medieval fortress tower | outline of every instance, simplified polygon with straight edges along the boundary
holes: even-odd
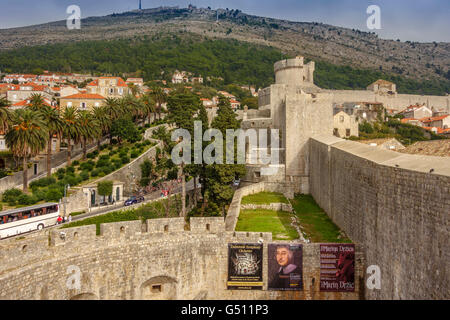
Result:
[[[390,108],[403,108],[411,104],[424,103],[430,106],[449,107],[449,97],[406,95],[382,91],[377,85],[366,91],[342,91],[324,90],[314,85],[314,61],[305,65],[302,57],[280,61],[275,64],[276,83],[259,92],[259,109],[244,112],[242,128],[280,129],[280,163],[271,165],[279,170],[273,175],[261,175],[262,165],[247,165],[248,173],[243,181],[246,185],[236,191],[225,218],[191,218],[188,225],[183,218],[124,222],[101,224],[98,231],[94,225],[67,229],[49,229],[19,238],[0,241],[0,299],[325,299],[450,299],[450,253],[448,249],[450,205],[450,163],[449,158],[403,154],[333,137],[333,104],[349,101],[378,101]],[[305,242],[303,264],[304,291],[280,292],[267,290],[267,269],[263,272],[264,290],[239,291],[226,289],[228,260],[227,255],[228,243],[264,243],[264,259],[267,263],[267,244],[273,240],[270,233],[235,232],[242,196],[262,191],[279,191],[290,197],[295,193],[311,194],[328,215],[356,244],[355,293],[320,292],[320,255],[319,244]],[[366,288],[368,266],[378,266],[381,273],[381,289]],[[76,282],[75,273],[80,276]]]
[[[280,133],[280,162],[278,174],[265,176],[261,174],[261,169],[269,166],[253,165],[247,165],[247,175],[244,181],[248,183],[253,183],[262,181],[275,182],[286,182],[295,193],[310,193],[310,177],[308,141],[312,136],[323,135],[333,136],[333,104],[341,104],[347,102],[358,102],[362,101],[381,102],[385,108],[400,111],[413,104],[425,104],[430,108],[434,107],[445,108],[450,114],[450,96],[433,96],[398,94],[393,83],[391,91],[383,90],[382,85],[383,79],[378,81],[366,90],[326,90],[314,85],[315,62],[311,61],[305,65],[303,56],[292,59],[284,60],[275,63],[274,67],[276,83],[259,91],[259,110],[249,110],[245,113],[242,128],[269,129],[278,129]]]

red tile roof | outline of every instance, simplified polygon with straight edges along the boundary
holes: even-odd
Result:
[[[425,122],[430,122],[442,120],[448,117],[450,115],[442,115],[444,116],[432,117],[428,117],[420,119],[420,121]]]
[[[30,106],[30,101],[28,98],[27,100],[23,100],[16,103],[11,106],[13,107],[25,107]],[[45,100],[43,101],[44,105],[51,107],[52,107],[51,104],[50,104]]]
[[[98,94],[89,94],[79,93],[81,94],[76,94],[68,96],[62,97],[60,98],[63,99],[102,99],[102,100],[106,98]]]

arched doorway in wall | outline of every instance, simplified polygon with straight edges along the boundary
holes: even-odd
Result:
[[[171,277],[165,276],[157,276],[149,279],[142,284],[140,288],[140,299],[145,300],[173,300],[177,299],[177,280]]]
[[[98,298],[95,294],[91,293],[83,293],[76,295],[70,298],[69,300],[98,300]]]

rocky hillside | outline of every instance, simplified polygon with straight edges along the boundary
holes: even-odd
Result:
[[[83,19],[81,30],[67,30],[65,21],[54,22],[35,26],[0,30],[0,48],[4,50],[15,48],[61,42],[108,39],[129,38],[146,35],[183,34],[194,34],[203,38],[231,38],[243,41],[272,46],[281,49],[285,54],[292,55],[300,54],[312,59],[340,65],[349,65],[356,68],[365,68],[402,75],[407,78],[422,79],[437,79],[446,80],[450,79],[450,43],[414,43],[380,39],[375,34],[318,23],[293,22],[248,15],[238,10],[218,10],[190,8],[163,7]]]

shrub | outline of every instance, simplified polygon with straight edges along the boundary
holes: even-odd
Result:
[[[56,179],[53,177],[45,177],[31,182],[30,185],[29,185],[31,189],[33,189],[41,187],[46,187],[52,184],[56,183]]]
[[[96,168],[97,169],[92,170],[91,175],[92,177],[96,177],[99,176],[100,172],[100,169]]]
[[[26,194],[21,194],[17,199],[17,203],[21,205],[31,205],[35,203],[35,198],[30,196]]]
[[[23,194],[23,193],[21,190],[13,188],[14,189],[9,189],[4,192],[2,196],[2,201],[12,205],[15,205],[16,201],[17,198]]]
[[[72,166],[79,166],[80,162],[77,160],[76,160],[72,162]]]
[[[80,164],[80,169],[83,171],[92,171],[94,168],[94,164],[87,162]]]
[[[99,160],[109,160],[110,158],[110,156],[108,155],[101,155],[99,158]]]
[[[125,157],[121,157],[122,164],[126,164],[130,162],[130,158],[127,156]]]
[[[134,159],[135,158],[137,158],[140,154],[138,150],[133,150],[131,153],[130,157]]]
[[[75,169],[74,166],[70,166],[66,168],[66,174],[73,173],[75,173]]]
[[[65,168],[61,168],[57,170],[57,174],[65,174],[66,170]]]
[[[45,201],[50,202],[58,202],[62,197],[63,199],[63,192],[57,189],[48,189],[45,195]]]
[[[32,190],[33,194],[37,201],[36,202],[44,200],[45,198],[46,192],[49,190],[46,188],[41,188],[39,189],[34,189]]]
[[[98,194],[102,196],[108,196],[112,194],[113,188],[113,182],[111,181],[102,181],[100,183],[99,181],[97,188],[98,190]]]
[[[84,181],[85,181],[89,179],[90,175],[89,171],[82,171],[80,175],[80,176],[83,182]]]
[[[97,157],[99,152],[97,151],[99,150],[94,150],[96,151],[87,154],[87,158],[92,159]]]
[[[104,144],[100,146],[100,149],[101,151],[106,149],[107,147],[108,149],[108,145],[106,144]]]
[[[99,168],[101,172],[105,173],[105,175],[106,175],[112,172],[113,168],[112,170],[111,165],[107,166],[106,166]]]
[[[110,143],[113,145],[117,144],[118,142],[119,141],[115,138],[111,139]]]
[[[74,186],[78,184],[78,180],[76,176],[68,175],[64,178],[65,185],[66,184],[70,184],[68,185]]]
[[[101,159],[97,161],[96,166],[97,168],[104,167],[110,165],[110,163],[109,159]]]

